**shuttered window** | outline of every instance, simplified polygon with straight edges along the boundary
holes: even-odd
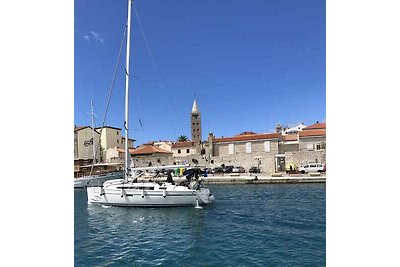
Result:
[[[312,144],[307,144],[307,150],[309,151],[313,151],[314,149],[314,145]]]
[[[250,142],[249,142],[247,143],[246,144],[246,153],[251,154],[252,152],[252,147]]]
[[[228,154],[234,154],[234,144],[229,144],[228,147]]]
[[[264,151],[266,152],[270,152],[271,150],[271,145],[270,141],[265,141],[264,144]]]

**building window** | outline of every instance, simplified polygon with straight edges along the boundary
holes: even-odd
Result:
[[[271,145],[270,141],[265,141],[264,144],[264,151],[266,152],[270,152],[271,150]]]
[[[119,139],[117,139],[117,143],[119,143]]]
[[[190,153],[190,149],[186,149],[186,153]]]
[[[116,131],[116,134],[119,135],[119,133],[120,132]]]
[[[314,144],[307,144],[307,150],[309,151],[313,151],[314,149]]]
[[[246,142],[246,153],[251,154],[252,153],[252,149],[251,144],[249,141],[247,144]]]
[[[316,150],[322,150],[326,149],[326,144],[327,143],[323,142],[316,145]]]
[[[181,152],[180,148],[179,150],[178,148],[178,154],[182,153]]]
[[[229,144],[228,147],[228,154],[234,154],[234,144]]]

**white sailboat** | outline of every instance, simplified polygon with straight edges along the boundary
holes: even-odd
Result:
[[[185,206],[194,206],[198,208],[202,205],[210,204],[214,200],[214,196],[209,192],[211,191],[201,185],[201,178],[195,178],[186,185],[176,185],[170,182],[164,182],[160,183],[154,182],[137,182],[137,175],[139,171],[149,170],[158,168],[169,169],[183,167],[175,165],[171,166],[136,168],[131,168],[130,163],[130,157],[128,147],[128,142],[125,142],[125,158],[124,179],[117,179],[106,181],[100,186],[95,186],[87,187],[87,191],[88,203],[96,203],[104,205],[138,207],[162,207]],[[128,140],[129,127],[128,122],[129,98],[129,59],[130,37],[131,12],[132,0],[128,0],[127,38],[125,84],[125,120],[124,124],[125,128],[125,138]]]

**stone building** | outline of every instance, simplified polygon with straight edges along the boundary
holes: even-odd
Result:
[[[101,130],[101,145],[104,150],[106,150],[110,148],[115,148],[113,147],[121,148],[125,147],[125,139],[126,138],[121,135],[122,129],[120,128],[108,126],[104,126],[102,130],[100,129],[102,128],[96,128],[96,129],[99,133]],[[128,142],[128,147],[133,147],[134,145],[134,139],[129,138]]]
[[[101,154],[103,158],[107,158],[106,153],[106,151],[110,149],[111,148],[124,148],[125,146],[125,139],[126,138],[121,135],[122,129],[120,128],[108,126],[104,126],[102,130],[100,129],[102,128],[96,128],[97,132],[101,132],[101,143],[100,141],[101,147]],[[128,143],[128,147],[133,149],[134,145],[134,139],[129,138]]]
[[[247,170],[253,166],[258,166],[264,172],[274,172],[276,168],[275,155],[278,154],[278,145],[281,135],[278,133],[263,133],[259,134],[251,132],[243,132],[243,133],[230,137],[215,138],[212,133],[209,135],[208,144],[208,149],[207,149],[209,160],[212,166],[230,165],[243,167]]]
[[[297,134],[287,135],[283,137],[280,143],[280,153],[285,155],[285,163],[293,163],[297,166],[300,166],[302,164],[312,162],[317,162],[326,163],[326,123],[321,123],[317,121],[315,124],[305,127],[300,131]]]
[[[129,149],[129,153],[131,157],[133,163],[135,167],[139,167],[158,166],[172,165],[174,161],[173,160],[173,153],[164,149],[148,144],[140,146],[136,149]],[[125,149],[121,148],[114,148],[118,153],[119,162],[123,162],[125,157]],[[114,157],[113,162],[118,161]]]
[[[99,134],[96,130],[89,126],[78,126],[80,127],[74,126],[74,160],[93,160],[94,148],[97,147]],[[98,154],[96,158],[97,161],[100,161],[100,154]]]
[[[201,114],[199,110],[197,105],[196,100],[194,100],[192,110],[190,116],[191,114],[191,139],[195,146],[196,152],[198,154],[200,153],[202,140],[202,135],[201,118]]]
[[[299,167],[302,164],[310,162],[319,162],[326,163],[326,123],[318,123],[306,127],[302,125],[297,126],[286,133],[283,127],[277,127],[278,132],[272,133],[262,133],[246,132],[230,137],[226,137],[216,138],[211,132],[207,141],[201,143],[203,154],[196,153],[194,142],[178,142],[173,145],[172,150],[175,163],[180,164],[187,163],[191,164],[195,163],[212,168],[224,165],[242,166],[247,170],[253,166],[259,166],[262,172],[270,173],[275,172],[282,172],[286,171],[286,165],[292,163]]]
[[[154,145],[156,147],[166,150],[170,152],[172,152],[172,150],[173,142],[169,141],[154,141],[152,145]]]
[[[89,126],[82,126],[76,127],[75,125],[74,130],[74,159],[93,159],[93,148],[97,148],[98,144],[99,136],[100,138],[100,145],[96,158],[97,162],[105,161],[109,162],[107,159],[106,151],[112,148],[119,148],[125,146],[125,137],[121,136],[121,129],[119,128],[108,126],[103,127],[103,131],[101,128],[95,128],[95,130]],[[128,142],[129,147],[133,148],[135,139],[129,139]]]
[[[193,155],[196,155],[197,153],[196,143],[191,141],[185,141],[181,142],[177,142],[173,144],[171,150],[173,154],[174,157],[185,157]]]
[[[192,156],[196,155],[200,155],[205,153],[204,148],[204,143],[202,139],[201,114],[198,108],[196,100],[194,100],[190,116],[191,137],[191,141],[184,141],[172,143],[171,150],[173,152],[173,156],[179,158]]]

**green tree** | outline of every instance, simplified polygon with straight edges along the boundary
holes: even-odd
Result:
[[[184,135],[180,135],[178,138],[178,142],[181,142],[188,141],[188,137]]]

